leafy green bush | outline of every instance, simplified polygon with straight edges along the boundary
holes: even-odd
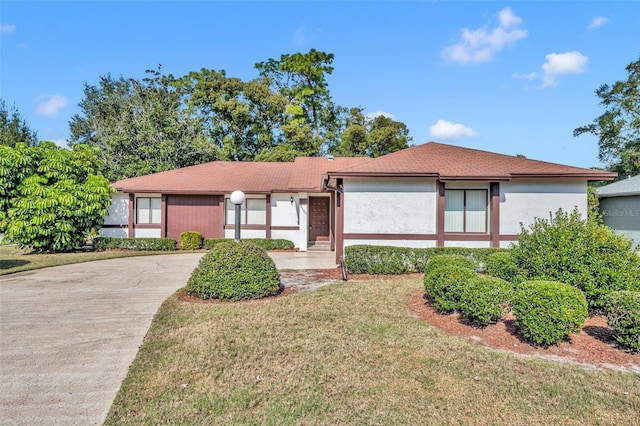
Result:
[[[203,237],[201,233],[196,231],[185,231],[180,234],[180,248],[183,250],[198,250],[202,248],[203,242]]]
[[[568,336],[571,332],[579,332],[588,316],[587,302],[584,293],[576,288],[567,284],[551,281],[526,281],[519,284],[513,302],[513,311],[516,318],[516,322],[524,336],[535,344],[544,345],[550,345],[558,343]]]
[[[484,265],[484,270],[487,275],[503,279],[514,284],[521,280],[518,267],[511,253],[507,251],[499,252],[489,254]]]
[[[499,278],[482,275],[477,275],[468,280],[465,286],[460,288],[459,303],[459,309],[468,320],[482,325],[486,325],[490,323],[495,322],[504,316],[509,310],[513,294],[513,288],[512,284]]]
[[[413,248],[389,246],[355,245],[345,247],[345,265],[349,273],[356,274],[362,273],[375,274],[398,274],[414,272],[423,272],[430,258],[441,255],[457,255],[470,258],[477,265],[485,262],[488,255],[495,252],[504,251],[508,249],[486,248],[436,247],[432,248]]]
[[[427,263],[424,269],[425,274],[429,274],[432,270],[440,268],[443,266],[457,266],[463,268],[469,269],[473,271],[475,270],[475,263],[470,258],[455,254],[443,254],[432,257]]]
[[[593,221],[582,220],[576,208],[570,215],[560,210],[548,220],[536,219],[528,230],[522,229],[517,245],[512,249],[515,262],[528,278],[563,282],[578,288],[584,292],[590,309],[596,311],[604,308],[604,297],[612,291],[623,290],[640,291],[640,257],[633,252],[630,240],[616,234],[608,228]]]
[[[252,238],[242,239],[242,241],[252,242],[265,250],[293,250],[295,247],[294,243],[288,240],[282,239],[274,239]],[[204,249],[209,250],[213,249],[216,245],[224,242],[233,241],[233,239],[223,238],[208,238],[204,240],[203,247]]]
[[[434,266],[428,265],[429,271],[425,273],[424,280],[425,295],[432,300],[435,308],[438,312],[445,313],[449,313],[458,309],[461,290],[466,285],[469,280],[477,275],[475,271],[471,268],[457,264],[438,263],[438,266]],[[450,256],[436,256],[430,263],[437,259],[450,257]]]
[[[217,244],[213,250],[205,254],[189,279],[186,288],[188,294],[194,294],[204,299],[216,299],[234,301],[260,298],[277,294],[280,288],[280,278],[274,262],[263,249],[251,242],[244,241],[236,242],[231,240]]]
[[[616,340],[623,346],[634,352],[640,352],[640,292],[624,291],[617,291],[609,294],[606,298],[606,312],[608,325],[614,329]]]
[[[98,172],[101,164],[97,148],[78,144],[69,149],[60,148],[52,142],[42,142],[36,146],[28,146],[22,143],[16,144],[15,148],[0,145],[0,231],[5,231],[7,240],[16,244],[21,248],[29,248],[35,251],[67,252],[85,246],[87,233],[101,227],[111,202],[111,194],[114,190],[109,187],[109,181]]]
[[[122,249],[129,250],[152,251],[170,251],[175,250],[177,241],[175,239],[165,238],[129,238],[107,237],[97,237],[93,239],[93,246],[95,250],[101,251],[109,249]]]

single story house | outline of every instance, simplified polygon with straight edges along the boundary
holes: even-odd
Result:
[[[178,239],[181,231],[198,230],[205,238],[234,237],[234,205],[228,200],[232,191],[241,190],[247,195],[242,207],[242,237],[291,239],[301,252],[318,243],[335,252],[338,261],[347,245],[368,244],[425,247],[441,246],[504,247],[516,240],[521,224],[530,225],[536,217],[545,217],[561,208],[569,212],[576,207],[586,218],[588,181],[613,180],[616,174],[505,155],[433,142],[429,142],[377,158],[348,158],[300,157],[289,163],[213,162],[114,182],[112,186],[117,189],[102,231],[103,236],[136,237],[168,237]]]
[[[597,188],[600,199],[600,211],[603,218],[604,224],[617,231],[629,239],[633,240],[634,246],[640,246],[640,175],[628,178]]]

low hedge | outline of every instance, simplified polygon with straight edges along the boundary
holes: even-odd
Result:
[[[513,302],[513,311],[516,318],[516,322],[525,338],[536,344],[543,345],[552,345],[560,342],[573,332],[579,332],[588,316],[587,301],[582,291],[570,285],[553,281],[525,281],[519,284]]]
[[[175,239],[167,238],[130,238],[108,237],[97,237],[93,239],[93,249],[100,251],[111,249],[140,250],[141,251],[174,251],[177,243]]]
[[[614,329],[616,340],[624,347],[629,349],[633,352],[640,352],[640,292],[626,291],[616,291],[609,294],[605,299],[606,312],[608,325]]]
[[[438,256],[430,261],[428,267],[428,272],[425,273],[424,280],[425,295],[432,301],[435,309],[441,313],[451,313],[459,308],[459,304],[461,289],[466,286],[468,281],[477,275],[475,271],[471,268],[454,264],[438,263],[434,266],[431,264],[437,259],[451,257],[449,256]]]
[[[180,246],[181,250],[198,250],[202,248],[203,242],[203,237],[201,233],[197,231],[185,231],[180,234]]]
[[[474,261],[467,257],[455,254],[445,254],[432,257],[427,263],[424,269],[425,274],[427,274],[433,270],[440,268],[444,266],[455,266],[472,270],[473,272],[475,269],[475,265]]]
[[[282,239],[247,238],[240,241],[251,242],[265,250],[293,250],[295,247],[294,243],[288,240]],[[207,250],[211,250],[217,245],[221,243],[230,241],[234,241],[234,239],[224,238],[208,238],[204,239],[203,248]]]
[[[422,273],[429,260],[437,255],[456,255],[468,257],[478,266],[485,263],[488,255],[497,252],[505,251],[509,249],[489,248],[436,247],[428,248],[413,248],[389,246],[357,245],[345,247],[344,254],[345,265],[349,273],[356,274],[364,273],[371,274],[399,274],[417,272]]]
[[[468,320],[483,326],[496,322],[504,316],[510,309],[511,302],[513,297],[513,288],[512,284],[499,278],[476,274],[476,276],[469,279],[464,286],[460,287],[459,302],[459,309]]]
[[[217,244],[215,249],[205,254],[187,282],[186,291],[203,299],[217,299],[229,301],[235,301],[260,298],[277,294],[280,289],[280,278],[274,262],[267,254],[265,250],[250,242],[244,241],[236,242],[231,240]]]

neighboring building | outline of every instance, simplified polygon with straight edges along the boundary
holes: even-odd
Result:
[[[640,175],[631,177],[597,188],[598,193],[600,197],[600,210],[603,216],[604,224],[614,229],[626,237],[634,241],[634,246],[640,246]]]
[[[214,162],[119,181],[112,184],[117,191],[101,234],[107,236],[136,237],[169,237],[177,239],[182,231],[199,230],[205,238],[234,236],[234,207],[228,199],[232,191],[240,189],[248,196],[242,208],[242,237],[281,238],[291,240],[302,251],[319,242],[323,242],[340,257],[345,246],[356,244],[378,244],[419,247],[448,246],[493,247],[506,246],[517,239],[521,223],[527,226],[537,217],[546,217],[560,208],[568,212],[576,207],[586,217],[588,181],[612,180],[617,174],[539,161],[431,142],[376,158],[345,158],[301,157],[290,163]]]

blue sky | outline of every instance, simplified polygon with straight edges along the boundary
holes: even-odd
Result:
[[[534,2],[446,1],[375,2],[359,1],[276,2],[170,1],[1,1],[0,6],[0,98],[15,106],[42,140],[53,140],[64,146],[69,133],[68,122],[79,110],[77,104],[82,100],[84,83],[95,85],[101,75],[143,78],[144,70],[162,65],[162,72],[180,76],[200,68],[225,69],[228,75],[248,80],[258,76],[253,64],[288,53],[305,52],[312,48],[335,54],[334,71],[328,80],[334,101],[341,106],[363,106],[368,114],[387,114],[408,125],[414,144],[434,141],[584,167],[599,166],[597,139],[589,135],[573,138],[573,128],[589,123],[603,112],[594,93],[600,85],[626,79],[625,66],[640,57],[640,1],[538,1]]]

